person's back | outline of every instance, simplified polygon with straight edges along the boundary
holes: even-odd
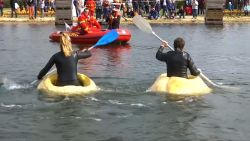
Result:
[[[58,75],[58,81],[63,82],[68,81],[77,80],[76,75],[77,77],[77,69],[76,71],[78,59],[73,56],[74,55],[67,57],[66,58],[62,52],[59,52],[57,53],[53,56],[55,61],[56,66]]]
[[[91,53],[88,51],[83,52],[81,51],[73,52],[71,47],[71,43],[69,46],[70,41],[70,39],[68,39],[69,41],[61,41],[61,51],[57,53],[54,54],[50,59],[44,68],[42,69],[37,77],[38,79],[42,79],[45,74],[49,71],[54,64],[56,65],[58,77],[57,80],[57,86],[74,85],[79,85],[79,83],[77,77],[77,64],[79,59],[87,58],[91,56]],[[69,38],[69,36],[64,34],[61,36],[66,36],[60,38]]]
[[[167,76],[170,77],[174,76],[177,77],[182,77],[187,78],[187,70],[189,69],[191,75],[198,76],[200,73],[194,64],[194,63],[191,57],[187,52],[183,51],[183,48],[185,44],[184,40],[182,38],[178,38],[174,41],[175,51],[171,51],[164,53],[163,51],[166,46],[161,46],[156,54],[156,57],[158,60],[166,62],[167,66]]]

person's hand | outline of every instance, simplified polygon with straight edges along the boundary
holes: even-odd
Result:
[[[168,47],[169,46],[167,41],[163,40],[162,43],[162,45],[160,46],[164,47]]]
[[[83,52],[88,51],[88,49],[82,49],[84,50],[80,50]]]

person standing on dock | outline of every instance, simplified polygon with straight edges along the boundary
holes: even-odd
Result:
[[[34,19],[34,7],[35,3],[34,0],[28,0],[27,5],[28,3],[29,15],[29,19]]]
[[[37,6],[38,3],[37,0],[34,0],[34,16],[35,20],[37,17],[37,13],[38,7],[37,9],[38,4]]]
[[[17,10],[16,5],[18,5],[17,2],[17,0],[10,0],[11,13],[11,17],[12,19],[15,13],[15,18],[17,18]]]
[[[192,11],[193,19],[196,19],[198,14],[198,1],[196,0],[192,0]]]
[[[165,41],[163,41],[161,46],[158,50],[156,54],[156,58],[160,61],[166,62],[167,66],[167,76],[170,77],[181,77],[185,78],[189,77],[187,75],[188,68],[189,70],[191,75],[196,76],[197,76],[201,73],[200,72],[195,65],[191,57],[188,53],[184,51],[185,42],[184,39],[179,37],[174,40],[174,51],[169,51],[165,53],[163,52],[164,48],[168,48],[169,46],[167,42]]]

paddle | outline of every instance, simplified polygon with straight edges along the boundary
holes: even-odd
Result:
[[[119,35],[115,29],[114,29],[110,31],[100,38],[96,44],[87,49],[89,51],[98,46],[103,46],[108,44],[111,43],[117,39],[118,39]],[[51,71],[47,73],[47,75],[52,73],[57,69],[55,69],[51,70]],[[35,81],[31,82],[31,85],[33,85],[37,82],[39,81],[37,80],[33,80]]]
[[[135,15],[137,16],[134,16],[133,21],[134,24],[141,30],[147,33],[151,33],[161,41],[163,42],[164,40],[156,34],[153,30],[151,26],[144,18],[139,15]],[[200,69],[199,68],[200,74],[200,76],[212,85],[216,87],[220,87],[220,86],[211,81],[209,78],[204,75]],[[168,44],[168,46],[171,50],[175,50],[170,46]]]
[[[71,30],[71,26],[70,26],[65,22],[64,21],[65,27],[65,31],[70,31]]]

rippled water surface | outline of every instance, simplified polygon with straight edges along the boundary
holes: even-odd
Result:
[[[166,70],[165,64],[156,60],[155,55],[160,43],[154,36],[142,32],[133,25],[125,25],[121,27],[129,29],[132,33],[132,39],[127,45],[114,45],[93,49],[91,58],[79,61],[79,71],[91,77],[102,90],[86,96],[65,98],[63,97],[51,98],[39,93],[30,83],[36,79],[36,75],[47,62],[50,56],[59,50],[58,43],[49,42],[48,36],[51,32],[62,29],[64,27],[56,27],[52,24],[0,24],[0,126],[0,141],[77,141],[81,140],[88,141],[151,141],[184,140],[249,140],[249,134],[250,116],[249,112],[250,102],[250,74],[249,40],[250,34],[250,24],[231,24],[217,27],[201,25],[153,25],[154,31],[172,44],[174,39],[179,36],[183,37],[186,41],[186,49],[191,55],[197,66],[202,69],[204,74],[214,82],[235,88],[233,89],[214,89],[213,93],[200,97],[188,97],[184,99],[173,99],[165,95],[154,93],[147,93],[146,91],[159,75]],[[87,45],[74,45],[76,49]]]

